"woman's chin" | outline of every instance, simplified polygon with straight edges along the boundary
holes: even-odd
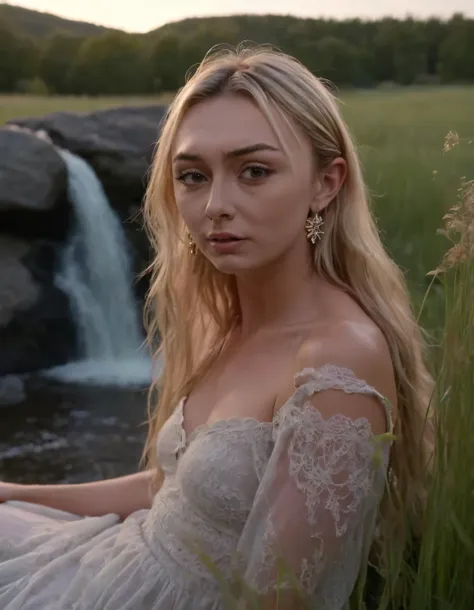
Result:
[[[238,261],[222,260],[211,260],[212,263],[217,270],[225,274],[230,275],[238,275],[243,272],[245,273],[245,268],[242,268],[242,266]]]

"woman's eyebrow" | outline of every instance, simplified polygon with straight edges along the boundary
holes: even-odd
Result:
[[[267,151],[280,152],[279,148],[263,143],[256,143],[248,146],[232,150],[224,153],[224,157],[228,158],[232,158],[242,156],[256,152],[261,151]],[[196,154],[190,153],[184,151],[179,153],[174,157],[173,162],[180,161],[201,161],[203,158]]]

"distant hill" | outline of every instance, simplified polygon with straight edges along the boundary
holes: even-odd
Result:
[[[112,29],[88,23],[61,18],[52,14],[35,11],[7,4],[0,4],[0,20],[4,19],[13,27],[16,32],[36,38],[43,38],[56,33],[65,33],[82,37],[99,35]]]
[[[189,18],[165,24],[142,35],[144,39],[152,41],[157,37],[165,33],[172,33],[180,38],[189,36],[200,30],[204,30],[208,33],[214,29],[227,32],[230,39],[235,39],[237,43],[244,39],[263,42],[274,39],[276,31],[283,35],[290,26],[297,26],[305,21],[298,17],[278,15],[255,15],[237,14],[230,16],[222,16],[198,18]],[[66,33],[82,37],[99,35],[109,31],[118,31],[86,22],[65,19],[52,14],[27,9],[9,4],[0,4],[0,20],[4,19],[18,33],[40,39],[56,33]]]

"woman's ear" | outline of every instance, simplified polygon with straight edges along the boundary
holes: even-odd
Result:
[[[320,212],[324,209],[335,199],[344,183],[347,175],[347,165],[345,160],[341,157],[337,157],[322,171],[318,173],[314,199],[311,208],[314,213]]]

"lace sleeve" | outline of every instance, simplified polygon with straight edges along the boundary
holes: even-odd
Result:
[[[243,575],[243,597],[254,594],[260,599],[274,599],[278,590],[279,600],[292,599],[297,590],[318,610],[339,610],[345,606],[355,585],[361,564],[373,536],[378,505],[384,486],[391,437],[385,434],[374,436],[368,418],[353,418],[331,410],[331,416],[324,418],[318,405],[331,393],[331,400],[347,401],[344,412],[353,404],[349,401],[372,400],[363,394],[377,396],[386,407],[387,419],[390,427],[389,403],[377,391],[355,377],[351,371],[326,365],[321,370],[306,369],[296,376],[304,380],[290,400],[281,408],[274,422],[274,448],[256,495],[254,504],[239,542],[237,573]],[[345,396],[343,392],[315,394],[327,389],[336,389],[359,396]],[[284,604],[278,608],[304,607]],[[251,607],[241,601],[239,608]]]

